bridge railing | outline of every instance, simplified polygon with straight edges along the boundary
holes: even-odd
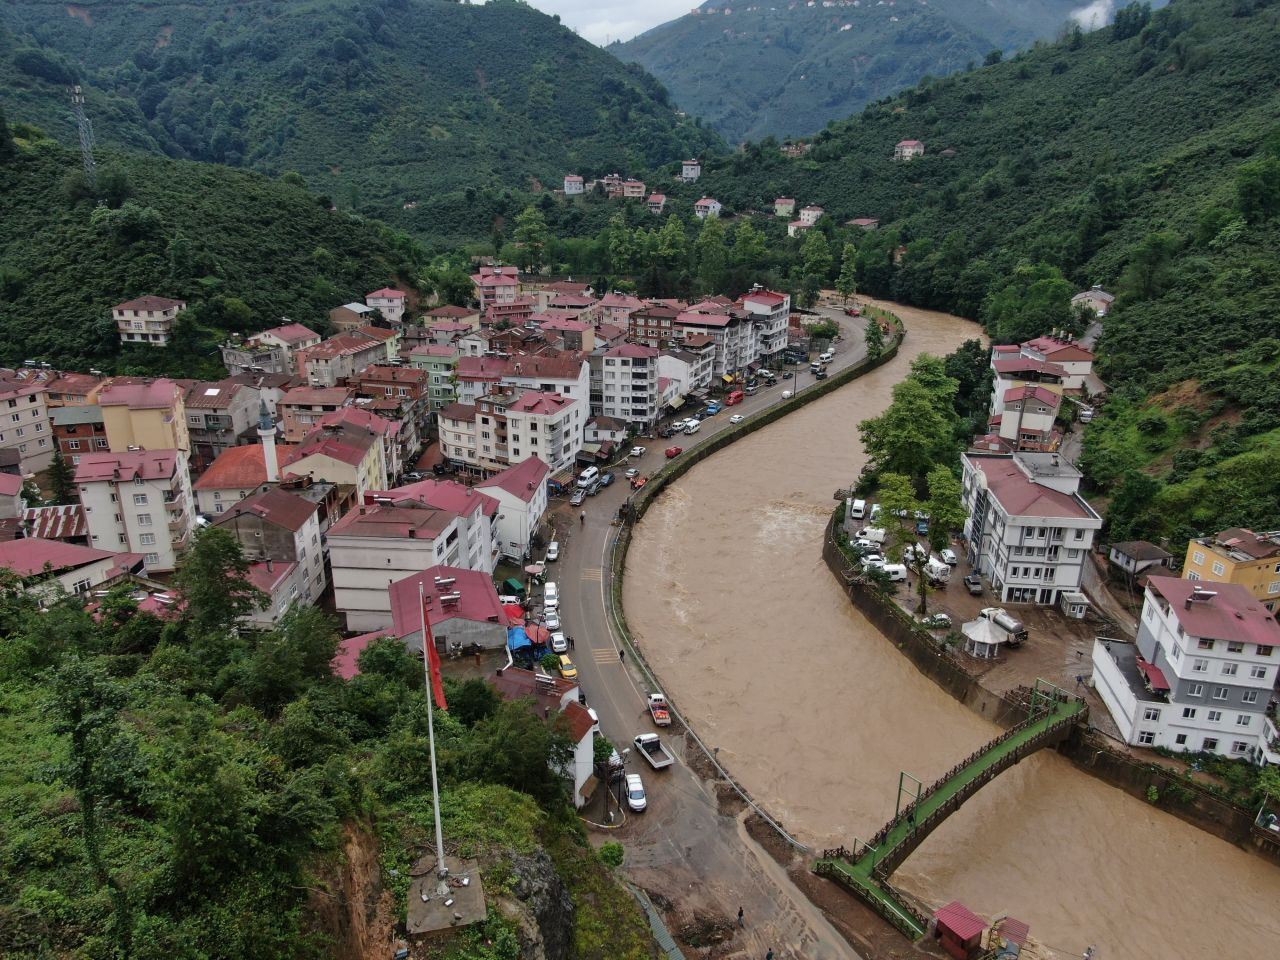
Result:
[[[815,873],[833,880],[847,889],[911,940],[918,940],[927,929],[929,920],[922,912],[915,908],[905,896],[888,882],[876,880],[873,889],[859,882],[828,860],[818,861],[814,868]]]

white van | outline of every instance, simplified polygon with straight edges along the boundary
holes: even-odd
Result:
[[[867,507],[866,501],[862,499],[852,499],[849,505],[849,516],[854,519],[861,520],[865,518]]]
[[[697,433],[700,429],[700,422],[696,420],[691,420],[686,426],[684,431],[686,435],[691,435]]]
[[[834,357],[834,353],[829,350],[819,355],[819,361],[824,364],[830,363]]]
[[[907,580],[907,568],[902,564],[891,564],[885,564],[880,568],[890,581],[901,582]]]
[[[591,466],[584,470],[579,476],[577,480],[577,487],[580,489],[587,489],[597,480],[600,474],[599,470],[596,466]]]

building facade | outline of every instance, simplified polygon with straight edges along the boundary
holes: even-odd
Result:
[[[1211,583],[1231,583],[1244,587],[1270,611],[1275,611],[1280,600],[1280,531],[1258,533],[1244,528],[1231,528],[1210,536],[1189,541],[1183,568],[1183,576],[1190,580]]]
[[[0,450],[8,451],[17,457],[20,472],[25,475],[46,470],[52,461],[55,445],[44,384],[33,382],[0,380]]]
[[[105,550],[143,553],[147,571],[152,574],[171,572],[176,568],[177,560],[189,545],[196,519],[185,450],[168,449],[119,453],[103,452],[84,455],[76,469],[75,479],[90,536],[90,545]]]
[[[112,308],[112,315],[122,345],[167,346],[171,339],[176,318],[187,306],[184,301],[155,296],[146,296],[119,304]]]

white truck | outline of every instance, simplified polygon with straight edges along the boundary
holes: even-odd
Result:
[[[856,538],[867,540],[876,544],[883,546],[886,540],[886,529],[872,526],[865,526],[857,531]]]
[[[951,566],[938,557],[930,556],[924,565],[924,574],[931,583],[938,584],[948,583],[952,570]]]
[[[658,734],[650,733],[636,736],[633,741],[635,748],[649,763],[656,770],[664,769],[674,764],[674,758],[663,745]]]
[[[1027,640],[1028,632],[1024,624],[1002,608],[994,607],[988,607],[981,611],[980,616],[990,621],[1007,635],[1007,642],[1010,647],[1017,647]]]
[[[648,695],[648,707],[655,725],[660,726],[669,726],[671,722],[671,717],[668,705],[664,695],[659,692]]]

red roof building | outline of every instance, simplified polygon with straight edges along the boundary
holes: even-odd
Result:
[[[982,936],[987,927],[987,923],[958,901],[954,901],[935,911],[936,926],[934,934],[948,954],[960,960],[970,960],[980,952]]]

